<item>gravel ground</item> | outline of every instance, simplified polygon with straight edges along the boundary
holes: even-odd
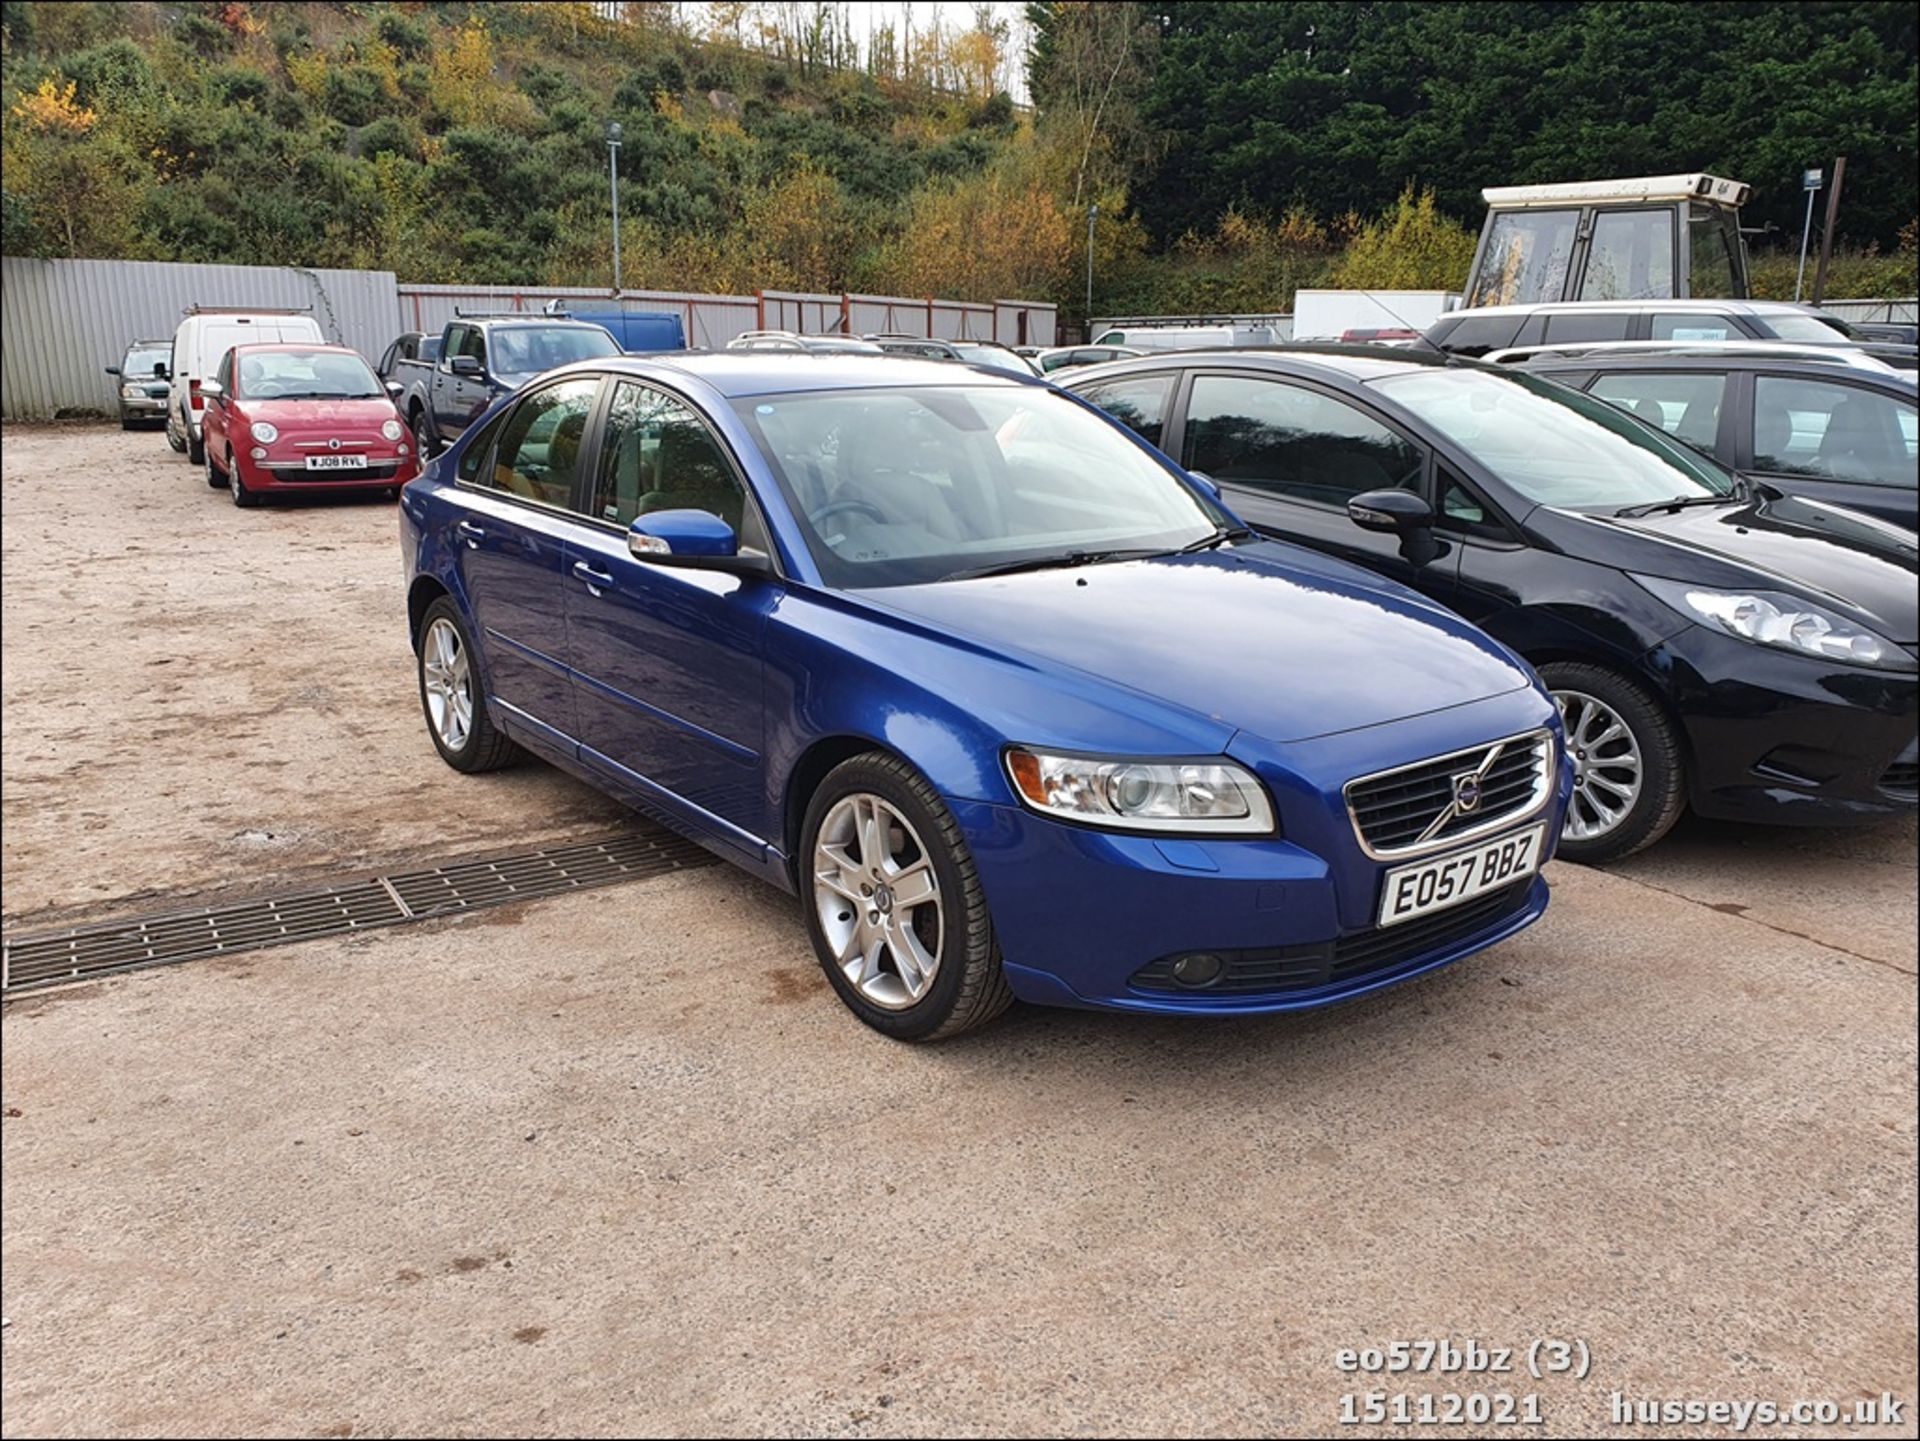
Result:
[[[905,1049],[859,1028],[825,989],[790,900],[723,867],[444,921],[30,994],[4,1013],[4,1434],[1317,1434],[1335,1429],[1344,1394],[1538,1396],[1544,1434],[1727,1435],[1725,1427],[1618,1427],[1608,1399],[1906,1401],[1902,1426],[1776,1428],[1780,1435],[1911,1435],[1916,1389],[1916,831],[1782,832],[1687,823],[1665,845],[1608,873],[1556,865],[1549,916],[1513,942],[1417,984],[1311,1017],[1204,1024],[1023,1009],[955,1044]],[[445,771],[421,734],[402,632],[391,509],[375,503],[239,514],[151,435],[10,428],[5,438],[6,921],[153,908],[155,894],[277,885],[296,875],[608,829],[616,811],[543,767],[472,779]],[[1590,1376],[1343,1373],[1336,1351],[1427,1338],[1524,1350],[1537,1338],[1586,1342]]]

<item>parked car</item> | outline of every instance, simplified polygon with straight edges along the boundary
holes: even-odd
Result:
[[[961,358],[954,346],[942,339],[894,333],[874,333],[862,337],[886,353],[929,359],[957,361]]]
[[[393,381],[401,384],[404,390],[407,378],[395,372],[398,361],[418,361],[432,363],[439,358],[441,335],[414,331],[404,333],[388,346],[375,370],[383,382]]]
[[[1372,344],[1393,347],[1410,346],[1422,342],[1422,332],[1406,327],[1365,327],[1348,329],[1339,335],[1338,340],[1340,344]]]
[[[562,317],[513,312],[495,314],[456,311],[456,319],[446,325],[433,358],[395,359],[390,377],[403,387],[399,402],[420,456],[431,457],[499,397],[512,392],[538,374],[580,360],[609,357],[620,353],[620,346],[604,327]]]
[[[236,506],[254,507],[269,493],[301,494],[348,489],[380,489],[394,493],[418,473],[418,458],[392,394],[358,353],[345,347],[298,344],[248,344],[227,351],[214,377],[203,384],[206,474],[211,488],[227,488]]]
[[[105,372],[118,380],[118,414],[122,430],[130,430],[155,422],[165,425],[169,385],[167,376],[172,344],[168,340],[132,341],[118,365],[104,367]]]
[[[1578,776],[1561,854],[1584,862],[1614,859],[1657,841],[1686,805],[1706,816],[1787,823],[1839,824],[1910,812],[1916,807],[1916,715],[1920,710],[1920,557],[1911,538],[1877,521],[1751,484],[1674,439],[1602,402],[1527,372],[1444,359],[1429,352],[1360,349],[1160,356],[1077,373],[1064,383],[1223,488],[1227,502],[1257,528],[1366,566],[1460,612],[1535,665],[1562,710]]]
[[[1041,351],[1029,358],[1042,374],[1051,375],[1056,372],[1076,367],[1138,357],[1147,352],[1133,347],[1083,345],[1059,347]]]
[[[1556,344],[1631,341],[1707,342],[1750,339],[1843,345],[1859,340],[1845,320],[1807,305],[1771,301],[1675,298],[1665,299],[1549,303],[1478,308],[1449,312],[1427,329],[1425,338],[1448,353],[1477,357],[1505,348]]]
[[[1166,325],[1130,325],[1105,329],[1093,338],[1093,345],[1116,346],[1151,351],[1261,347],[1279,344],[1285,337],[1271,325],[1221,324]]]
[[[994,1016],[1011,998],[1119,1010],[1223,1014],[1308,1008],[1390,985],[1506,938],[1538,917],[1570,777],[1551,700],[1516,657],[1437,605],[1338,561],[1253,537],[1197,482],[1091,408],[1037,381],[896,358],[737,353],[569,366],[499,404],[401,495],[409,614],[427,730],[448,765],[487,771],[525,749],[664,818],[747,870],[795,893],[829,983],[861,1020],[901,1040],[946,1036]]]
[[[296,342],[324,345],[326,340],[313,316],[305,311],[217,308],[196,305],[190,308],[174,334],[168,366],[169,382],[165,428],[169,445],[177,452],[185,451],[191,464],[200,466],[205,460],[202,438],[203,383],[212,376],[227,350],[242,344]]]
[[[1864,341],[1894,344],[1911,347],[1920,344],[1920,325],[1912,322],[1875,322],[1853,321],[1848,323],[1856,338]]]
[[[1916,386],[1913,377],[1859,353],[1825,347],[1774,347],[1754,342],[1715,347],[1621,348],[1543,354],[1521,362],[1528,369],[1606,400],[1719,460],[1790,494],[1866,512],[1910,531],[1919,530],[1920,426],[1916,422]]]
[[[845,335],[806,335],[786,330],[753,330],[741,334],[729,342],[725,349],[739,350],[821,354],[884,354],[879,345],[871,341]]]
[[[1019,355],[1010,347],[994,342],[957,340],[949,342],[958,359],[965,363],[1025,377],[1040,375],[1037,364]]]

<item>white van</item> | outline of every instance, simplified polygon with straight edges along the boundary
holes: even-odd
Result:
[[[1187,326],[1128,326],[1106,329],[1090,343],[1100,346],[1117,346],[1156,351],[1274,346],[1284,341],[1271,325],[1218,324]]]
[[[186,451],[191,464],[203,464],[201,383],[214,374],[228,349],[241,344],[293,342],[328,343],[316,320],[305,311],[193,306],[177,328],[172,342],[166,432],[169,445],[176,451]]]

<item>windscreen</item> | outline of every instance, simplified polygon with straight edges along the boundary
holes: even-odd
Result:
[[[1174,550],[1216,533],[1226,518],[1112,423],[1065,396],[1034,387],[926,387],[790,393],[740,400],[735,408],[751,427],[805,533],[807,548],[829,584],[839,588],[919,584],[998,564],[1085,552]]]
[[[237,396],[248,399],[376,399],[386,394],[369,366],[358,354],[330,351],[264,351],[238,356],[234,383]]]
[[[610,334],[596,326],[514,326],[497,327],[488,337],[491,352],[490,365],[495,372],[509,374],[539,373],[578,361],[614,356],[621,352]]]
[[[1706,497],[1730,493],[1734,485],[1728,472],[1649,425],[1603,402],[1541,378],[1517,372],[1433,368],[1370,382],[1384,394],[1454,442],[1522,496],[1537,503],[1561,508],[1606,510],[1681,497]]]

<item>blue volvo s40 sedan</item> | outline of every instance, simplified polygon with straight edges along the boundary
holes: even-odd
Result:
[[[1086,404],[1032,379],[899,357],[722,354],[597,360],[551,372],[494,407],[403,492],[401,524],[421,697],[432,742],[454,768],[481,772],[530,751],[685,831],[718,853],[796,894],[824,973],[861,1020],[901,1040],[944,1037],[991,1018],[1013,998],[1070,1006],[1214,1014],[1294,1010],[1352,997],[1438,967],[1512,935],[1538,917],[1571,778],[1552,701],[1513,654],[1420,595],[1328,557],[1253,536],[1210,488]]]

